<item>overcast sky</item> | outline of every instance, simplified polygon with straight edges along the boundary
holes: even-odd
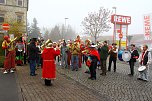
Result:
[[[78,33],[82,32],[83,27],[82,27],[81,23],[83,20],[88,14],[88,12],[91,12],[98,11],[100,7],[108,8],[109,9],[115,11],[111,8],[113,7],[117,7],[117,14],[119,15],[123,15],[130,16],[133,18],[131,23],[133,24],[129,25],[129,34],[142,34],[143,32],[143,15],[146,14],[152,13],[152,0],[29,0],[29,4],[28,19],[31,24],[33,18],[35,17],[36,18],[38,22],[38,26],[41,28],[44,26],[50,28],[57,24],[64,24],[65,22],[65,18],[69,18],[70,19],[66,20],[66,23],[71,25]],[[112,35],[112,32],[113,28],[107,33],[105,34],[109,35]]]

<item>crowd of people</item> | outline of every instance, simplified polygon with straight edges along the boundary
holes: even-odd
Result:
[[[15,67],[15,61],[17,65],[23,65],[23,60],[26,65],[26,52],[28,55],[28,61],[30,68],[30,76],[36,76],[36,67],[42,66],[42,77],[45,81],[45,85],[49,86],[52,84],[50,80],[56,79],[56,63],[57,61],[61,68],[64,68],[69,69],[72,71],[78,71],[82,66],[83,63],[87,66],[86,73],[90,73],[90,77],[87,79],[96,80],[96,69],[101,67],[101,71],[100,75],[105,76],[107,75],[107,71],[111,72],[111,65],[113,61],[113,71],[116,72],[117,70],[116,62],[118,57],[118,50],[117,45],[116,43],[112,43],[112,45],[108,45],[107,41],[101,42],[97,44],[93,43],[90,39],[84,40],[86,41],[81,40],[80,36],[77,36],[75,40],[60,40],[57,42],[52,42],[42,43],[34,38],[30,40],[30,42],[26,47],[25,43],[22,42],[22,40],[18,40],[16,44],[12,41],[11,42],[8,36],[4,36],[4,40],[2,44],[2,47],[6,52],[4,64],[4,73],[12,72]],[[134,74],[134,65],[137,59],[139,60],[139,64],[146,67],[147,68],[143,71],[139,72],[140,76],[139,74],[138,80],[148,81],[148,73],[149,65],[151,62],[151,54],[148,50],[148,46],[147,45],[143,45],[143,52],[139,55],[138,51],[136,50],[136,46],[133,44],[131,44],[131,49],[128,49],[131,55],[131,57],[129,61],[130,71],[129,76],[133,76]],[[107,69],[106,63],[107,65],[107,59],[109,59],[109,64]]]

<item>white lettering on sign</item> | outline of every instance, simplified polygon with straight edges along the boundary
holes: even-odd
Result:
[[[131,17],[127,16],[120,16],[116,15],[115,17],[114,15],[114,22],[118,23],[119,24],[131,24]]]
[[[150,21],[150,15],[146,15],[145,17],[144,15],[144,32],[145,40],[149,40],[150,38],[150,28],[151,30],[150,26],[151,28]]]

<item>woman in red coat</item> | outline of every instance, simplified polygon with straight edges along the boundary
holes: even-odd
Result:
[[[43,64],[42,65],[42,78],[46,79],[45,80],[45,85],[50,86],[51,84],[51,80],[56,79],[56,67],[55,60],[55,56],[60,55],[60,51],[58,47],[57,46],[56,50],[54,49],[51,43],[50,44],[49,42],[48,47],[44,48],[43,52],[42,53]]]

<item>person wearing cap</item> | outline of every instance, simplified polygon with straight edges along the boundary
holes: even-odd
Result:
[[[116,46],[118,44],[114,43],[113,42],[111,49],[109,51],[109,56],[110,54],[109,61],[108,71],[111,71],[111,65],[113,61],[114,64],[114,72],[116,72],[116,63],[118,50]]]
[[[96,48],[96,46],[97,45],[93,44],[90,46],[90,50],[88,56],[88,60],[86,61],[90,61],[90,63],[92,64],[88,65],[90,71],[90,75],[89,79],[94,80],[96,80],[96,75],[97,61],[101,60],[100,59],[100,57],[98,52]]]
[[[104,41],[102,47],[101,45],[98,49],[100,56],[100,61],[102,73],[99,75],[101,75],[105,76],[106,74],[107,69],[106,65],[106,61],[108,56],[108,50],[107,41]]]
[[[137,79],[139,80],[148,81],[148,78],[149,66],[150,65],[152,61],[151,52],[148,51],[148,46],[147,45],[143,45],[143,51],[140,55],[138,61],[139,59],[139,62],[140,66],[144,66],[147,68],[143,71],[139,71],[139,75]]]
[[[56,78],[56,68],[55,59],[54,58],[59,55],[60,55],[60,51],[59,47],[56,47],[56,50],[54,49],[52,43],[49,43],[47,47],[45,47],[42,53],[42,57],[43,61],[42,66],[42,77],[44,80],[46,86],[51,86],[52,85],[51,80],[57,79]]]
[[[36,67],[36,63],[37,53],[36,42],[36,38],[32,38],[30,44],[28,46],[28,59],[30,67],[30,76],[35,76],[38,74],[35,73]]]
[[[131,59],[129,61],[130,70],[130,74],[127,75],[132,76],[134,75],[134,65],[136,61],[137,58],[138,60],[139,55],[138,51],[134,48],[136,48],[134,44],[131,44],[131,50],[130,51],[131,55]]]

